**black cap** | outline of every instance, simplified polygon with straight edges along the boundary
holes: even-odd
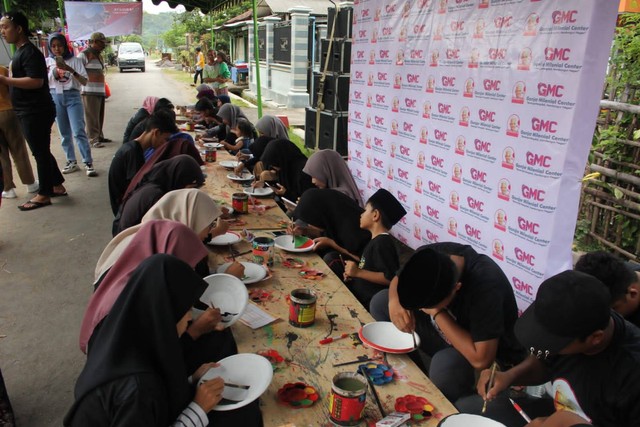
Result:
[[[381,188],[374,193],[368,200],[368,203],[373,207],[381,212],[381,214],[389,228],[396,224],[401,219],[406,215],[406,211],[397,199],[387,190]]]
[[[515,324],[515,334],[522,345],[538,358],[545,358],[556,354],[576,339],[586,337],[598,330],[605,329],[608,323],[610,315],[610,295],[608,290],[602,282],[593,276],[577,271],[569,270],[558,274],[544,281],[540,286],[535,300],[527,309]]]
[[[406,309],[415,309],[430,308],[437,305],[450,295],[459,277],[458,269],[449,256],[427,247],[416,251],[398,273],[398,283],[397,288],[400,304]]]

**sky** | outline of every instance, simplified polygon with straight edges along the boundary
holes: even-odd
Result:
[[[184,7],[181,5],[174,9],[171,9],[168,4],[164,1],[157,6],[153,4],[152,0],[143,0],[143,11],[149,13],[154,14],[158,14],[162,12],[170,12],[172,11],[180,13],[185,11]]]

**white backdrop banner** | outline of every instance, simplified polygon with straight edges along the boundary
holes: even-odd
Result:
[[[521,311],[532,302],[542,279],[571,267],[571,249],[579,199],[580,186],[596,120],[619,2],[608,0],[420,0],[416,1],[360,0],[354,4],[354,17],[349,116],[349,166],[365,198],[381,187],[391,190],[410,213],[394,229],[394,234],[410,247],[441,241],[458,241],[492,257],[502,268],[512,283]]]

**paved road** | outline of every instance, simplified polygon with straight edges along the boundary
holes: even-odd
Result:
[[[107,102],[105,136],[116,141],[93,151],[95,167],[100,176],[89,179],[82,171],[65,176],[69,197],[54,199],[52,206],[29,212],[20,212],[16,207],[28,197],[24,186],[18,184],[18,199],[2,201],[0,212],[0,363],[19,426],[61,426],[64,414],[73,401],[73,387],[84,362],[84,358],[77,346],[79,327],[86,303],[91,293],[94,268],[99,255],[109,239],[112,217],[108,201],[107,174],[110,161],[121,142],[124,126],[147,95],[167,97],[177,104],[193,103],[193,89],[168,77],[152,64],[147,63],[147,73],[133,72],[118,73],[116,69],[110,71],[108,81],[113,95]],[[51,146],[60,166],[65,162],[55,124]]]

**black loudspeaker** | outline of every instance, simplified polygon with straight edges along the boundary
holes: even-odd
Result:
[[[327,71],[338,73],[350,73],[351,51],[351,45],[352,41],[349,39],[334,39],[332,44],[331,53],[328,66]],[[327,55],[329,48],[329,40],[323,38],[322,43],[322,58],[320,64],[320,69],[324,70]]]
[[[318,149],[333,149],[343,156],[347,156],[348,152],[348,112],[343,112],[321,111],[319,127],[320,131]],[[309,107],[306,108],[305,133],[305,146],[311,148],[315,148],[316,134],[316,118],[317,110]]]
[[[337,15],[337,20],[335,24],[334,34],[334,38],[352,38],[353,8],[350,7],[340,8],[340,9]],[[332,29],[333,22],[336,17],[336,8],[328,8],[328,15],[327,36],[330,37]]]
[[[346,74],[327,73],[324,81],[322,102],[324,105],[324,110],[328,110],[340,112],[343,111],[348,111],[349,87],[350,75]],[[311,96],[311,106],[317,109],[318,96],[320,80],[322,74],[318,72],[314,72],[313,85]]]

